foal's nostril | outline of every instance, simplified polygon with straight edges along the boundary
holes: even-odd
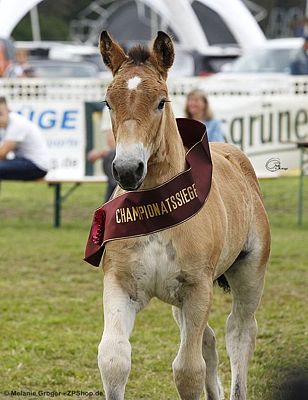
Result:
[[[120,185],[123,188],[127,190],[132,190],[138,186],[145,172],[145,166],[144,162],[135,160],[123,160],[115,160],[112,165],[112,170],[114,178]]]
[[[114,161],[112,164],[112,172],[115,180],[118,181],[119,179],[119,174],[117,170]]]
[[[138,178],[141,178],[143,174],[144,170],[144,164],[143,162],[139,162],[137,170],[136,169],[136,174]]]

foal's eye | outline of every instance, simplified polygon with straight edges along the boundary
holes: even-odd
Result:
[[[161,100],[158,106],[158,109],[161,110],[164,108],[166,101],[164,98],[163,100]]]
[[[107,101],[106,99],[104,102],[108,109],[111,110],[111,107]]]

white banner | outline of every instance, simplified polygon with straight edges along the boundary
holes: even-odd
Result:
[[[266,169],[266,164],[270,158],[280,158],[281,166],[290,170],[299,168],[299,153],[294,142],[308,138],[308,105],[306,96],[302,95],[260,96],[253,96],[211,96],[209,99],[216,118],[222,121],[227,142],[234,144],[242,149],[250,159],[259,177],[273,176],[276,174]],[[86,140],[84,103],[80,101],[75,103],[63,102],[39,102],[31,101],[31,103],[11,101],[10,105],[12,109],[21,113],[38,125],[46,138],[50,152],[51,171],[48,176],[63,179],[80,177],[85,174],[85,144]],[[171,100],[176,117],[183,117],[186,97],[182,95],[175,95]],[[106,112],[105,127],[111,123],[109,117]]]
[[[50,158],[50,170],[48,174],[48,178],[63,179],[77,178],[85,175],[85,124],[84,105],[82,102],[70,103],[50,102],[46,101],[46,103],[40,102],[38,103],[31,101],[31,104],[21,103],[11,101],[10,108],[14,111],[20,113],[30,120],[37,124],[43,133],[48,145]]]
[[[292,142],[303,140],[308,140],[308,104],[306,96],[283,95],[281,96],[213,96],[208,98],[216,118],[222,121],[226,138],[228,142],[240,147],[250,159],[257,172],[258,176],[271,176],[274,174],[268,171],[265,166],[266,162],[271,158],[280,158],[282,168],[295,169],[299,167],[299,156],[296,145]],[[173,104],[175,111],[177,117],[184,116],[185,96],[173,97]]]

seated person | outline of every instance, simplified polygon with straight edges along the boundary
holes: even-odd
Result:
[[[41,178],[47,174],[48,168],[48,152],[47,145],[41,132],[37,126],[26,118],[16,113],[9,111],[5,97],[0,97],[0,180],[33,180]],[[12,154],[14,158],[10,157]]]
[[[88,153],[87,158],[89,161],[94,162],[99,159],[102,159],[102,164],[103,170],[108,179],[108,183],[107,190],[105,196],[105,202],[107,202],[111,197],[117,185],[112,173],[112,163],[115,156],[115,142],[112,130],[105,131],[107,138],[107,144],[109,148],[108,150],[97,150],[93,149]]]

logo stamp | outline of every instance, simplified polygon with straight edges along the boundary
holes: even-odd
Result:
[[[265,166],[267,170],[271,172],[275,172],[279,170],[287,170],[289,169],[285,167],[281,167],[281,163],[280,158],[277,158],[273,157],[275,158],[271,158],[266,162]]]

